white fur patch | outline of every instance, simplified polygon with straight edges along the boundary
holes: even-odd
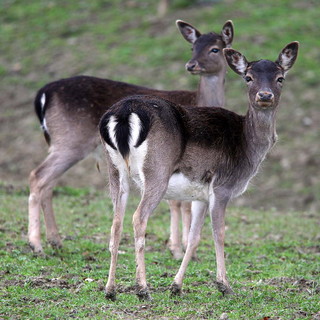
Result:
[[[111,116],[107,125],[107,127],[109,134],[111,140],[115,147],[118,148],[118,145],[115,136],[115,127],[117,123],[115,116]]]
[[[247,64],[244,58],[242,57],[243,56],[239,57],[239,60],[237,64],[236,63],[236,67],[239,73],[244,74],[245,71],[247,67]]]
[[[285,72],[285,74],[287,73],[290,68],[292,57],[288,57],[287,54],[283,53],[281,55],[281,65]]]
[[[191,43],[194,43],[198,38],[196,34],[196,31],[192,28],[188,26],[186,26],[185,29],[186,29],[185,34],[188,39]]]
[[[46,100],[46,96],[45,93],[43,93],[40,100],[41,104],[41,105],[42,111],[45,105]]]
[[[144,164],[148,149],[148,142],[146,139],[140,146],[136,148],[132,148],[130,153],[129,160],[130,171],[130,175],[139,188],[142,189],[144,186],[145,182],[145,178],[143,170]]]
[[[42,113],[44,110],[44,109],[46,101],[46,97],[45,93],[43,93],[40,100],[41,104]],[[45,117],[44,116],[41,126],[43,131],[45,131],[49,133],[48,128],[47,126]]]
[[[190,201],[195,200],[204,201],[208,201],[209,191],[209,184],[202,184],[198,182],[191,181],[185,176],[181,173],[177,173],[172,175],[169,181],[168,187],[164,199],[184,200],[188,200]]]
[[[140,119],[137,114],[133,113],[129,116],[129,119],[130,133],[131,137],[129,142],[129,146],[132,147],[138,142],[138,140],[141,130],[141,123]]]

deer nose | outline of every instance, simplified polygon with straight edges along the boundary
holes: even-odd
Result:
[[[198,63],[195,61],[189,60],[191,61],[187,62],[186,67],[187,71],[192,71],[197,67]]]
[[[257,97],[258,95],[258,100],[268,102],[268,101],[272,101],[274,97],[273,93],[269,91],[260,91],[259,93],[258,91]]]

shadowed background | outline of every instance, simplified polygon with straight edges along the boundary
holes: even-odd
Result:
[[[253,1],[240,0],[208,1],[173,0],[165,13],[159,12],[159,0],[141,1],[136,0],[118,1],[114,0],[106,1],[100,0],[69,2],[59,0],[43,1],[3,0],[0,9],[1,36],[0,74],[1,78],[0,111],[0,183],[2,188],[25,188],[28,184],[28,173],[46,157],[47,147],[33,109],[33,99],[38,89],[48,82],[67,77],[83,74],[113,79],[160,89],[196,89],[199,77],[189,75],[183,66],[191,58],[190,45],[181,36],[175,25],[175,19],[186,20],[202,32],[219,31],[226,20],[232,19],[235,27],[234,49],[241,51],[250,60],[264,58],[275,60],[281,49],[288,43],[295,40],[300,41],[300,53],[296,64],[289,73],[285,84],[277,123],[278,143],[266,160],[248,192],[235,203],[256,208],[275,208],[280,211],[293,210],[317,211],[320,207],[320,179],[319,175],[320,159],[320,113],[318,105],[320,100],[319,80],[320,44],[320,5],[318,1],[289,0]],[[96,159],[90,157],[73,168],[58,181],[60,186],[95,188],[104,189],[106,184],[104,170],[100,174],[96,168]],[[245,114],[247,106],[245,83],[230,71],[226,79],[226,108]]]

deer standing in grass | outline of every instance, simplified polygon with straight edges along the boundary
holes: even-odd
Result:
[[[30,173],[29,219],[28,234],[28,240],[31,247],[37,253],[43,252],[40,231],[40,214],[42,209],[44,216],[47,240],[54,247],[60,248],[62,243],[55,220],[52,202],[53,189],[60,177],[69,169],[96,149],[100,142],[97,128],[100,118],[108,109],[112,105],[124,97],[136,94],[146,94],[158,96],[179,104],[194,104],[198,96],[203,96],[203,91],[207,93],[207,88],[200,85],[197,92],[191,91],[166,91],[156,90],[121,82],[86,76],[78,76],[49,83],[39,90],[35,99],[35,109],[43,129],[46,140],[49,145],[49,154],[43,162]],[[207,39],[211,40],[199,49],[194,43],[194,51],[198,53],[199,59],[203,56],[208,56],[202,66],[202,73],[206,75],[206,70],[218,69],[226,64],[221,50],[232,42],[232,22],[226,22],[220,35]],[[221,51],[210,53],[208,50],[215,46]],[[199,39],[203,37],[207,38],[207,35],[201,36],[199,32],[195,31]],[[224,82],[224,74],[219,73],[219,77],[223,78],[220,82]],[[187,24],[183,23],[190,28],[194,28]],[[222,96],[219,90],[218,96]],[[219,89],[223,92],[223,87]]]
[[[197,93],[195,105],[200,107],[204,106],[211,107],[224,107],[225,101],[224,84],[227,65],[223,57],[222,50],[231,46],[234,34],[234,30],[232,21],[227,21],[222,29],[221,35],[212,32],[207,34],[202,35],[198,30],[189,24],[178,19],[176,23],[184,38],[193,45],[192,49],[193,53],[192,58],[186,63],[186,68],[191,74],[200,75],[200,80]],[[186,248],[191,221],[191,202],[179,201],[170,199],[169,203],[171,216],[170,231],[169,248],[174,258],[179,259],[183,259],[183,252],[182,248]],[[182,246],[179,233],[179,221],[181,216],[182,218]],[[195,249],[193,258],[196,259],[196,251]]]
[[[102,118],[99,125],[100,134],[105,147],[109,173],[110,193],[114,208],[114,216],[109,247],[111,258],[108,281],[106,287],[106,297],[113,300],[116,298],[115,274],[118,252],[127,200],[129,193],[129,184],[132,180],[141,190],[141,200],[133,216],[136,262],[136,282],[137,294],[140,299],[149,299],[144,260],[145,236],[148,219],[153,211],[162,199],[176,199],[192,201],[192,219],[186,251],[182,263],[171,287],[172,294],[180,294],[183,280],[187,266],[200,239],[200,233],[207,210],[210,214],[215,245],[217,272],[216,282],[219,290],[225,295],[233,292],[226,276],[224,252],[225,222],[225,211],[229,200],[238,196],[245,191],[251,178],[256,174],[259,166],[276,141],[275,123],[283,82],[286,74],[295,62],[298,52],[298,42],[292,42],[281,51],[276,61],[262,60],[250,62],[240,53],[232,49],[224,49],[224,55],[231,69],[243,77],[248,86],[249,107],[245,117],[222,108],[190,107],[178,105],[160,98],[148,96],[139,96],[129,97],[115,104]]]

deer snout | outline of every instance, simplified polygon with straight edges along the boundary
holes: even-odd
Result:
[[[264,108],[272,107],[274,104],[274,95],[271,91],[267,90],[260,90],[256,95],[256,102],[257,106]]]
[[[195,72],[199,72],[200,70],[200,68],[198,62],[195,60],[189,60],[191,61],[187,62],[185,66],[187,71],[191,72],[191,73]]]
[[[272,102],[274,98],[274,96],[272,92],[268,91],[259,91],[257,94],[257,99],[256,99],[257,101],[268,102]]]

